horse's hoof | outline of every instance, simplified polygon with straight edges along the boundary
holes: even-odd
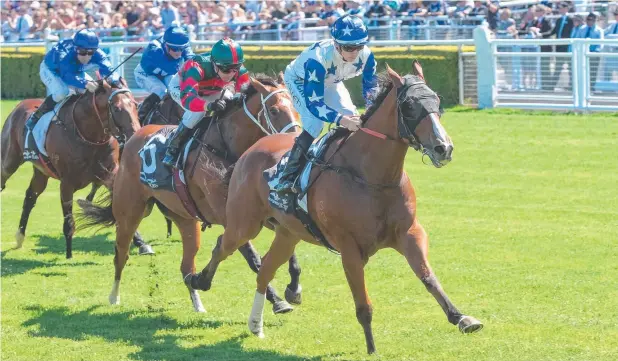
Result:
[[[120,296],[114,296],[110,295],[109,297],[109,301],[111,305],[119,305],[120,303]]]
[[[292,291],[289,287],[286,287],[285,294],[285,299],[291,304],[300,305],[302,302],[302,294],[301,296],[302,289],[301,285],[298,285],[298,287],[297,291]]]
[[[469,333],[473,333],[479,331],[483,328],[483,324],[472,316],[462,316],[458,323],[459,330],[463,333],[467,334]]]
[[[19,231],[15,234],[16,244],[16,249],[22,248],[23,244],[25,237],[26,236]]]
[[[294,308],[287,302],[282,300],[278,301],[273,304],[273,313],[276,314],[282,314],[287,313],[293,311]]]
[[[139,255],[151,255],[155,254],[155,253],[152,247],[148,244],[143,244],[143,245],[139,247]]]

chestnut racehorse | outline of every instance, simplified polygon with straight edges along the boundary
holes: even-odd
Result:
[[[284,132],[294,128],[295,113],[289,96],[284,86],[265,76],[256,75],[246,93],[246,107],[236,106],[219,118],[214,119],[199,141],[201,145],[189,154],[184,169],[194,169],[194,174],[188,173],[187,183],[191,194],[202,215],[212,224],[226,225],[225,206],[228,193],[227,183],[222,179],[225,169],[236,161],[239,156],[259,139],[272,132]],[[183,278],[195,272],[195,258],[200,246],[200,228],[197,220],[188,213],[175,193],[163,190],[154,190],[140,181],[141,158],[138,153],[145,143],[165,126],[150,125],[141,129],[128,141],[125,147],[111,197],[105,207],[82,203],[84,223],[80,223],[80,228],[105,225],[116,225],[116,254],[114,261],[116,269],[114,286],[110,295],[110,303],[119,304],[119,287],[122,272],[128,258],[130,236],[137,228],[143,217],[149,214],[155,201],[163,204],[168,210],[166,216],[176,224],[180,231],[183,243],[183,255],[181,270]],[[300,270],[295,257],[290,253],[290,273],[292,280],[285,291],[286,298],[292,303],[301,303],[301,288],[298,281]],[[240,251],[255,272],[259,269],[261,260],[254,248],[248,242]],[[280,313],[291,311],[292,307],[285,301],[279,298],[273,289],[268,285],[268,298],[273,304],[273,312]],[[194,309],[199,312],[204,311],[198,292],[187,284]]]
[[[57,175],[53,173],[39,162],[34,165],[34,173],[26,193],[18,231],[16,237],[18,248],[22,246],[30,213],[41,193],[45,190],[49,177],[59,177],[62,208],[64,216],[63,230],[66,242],[66,258],[72,258],[72,239],[74,231],[74,222],[72,213],[73,195],[75,191],[84,188],[90,183],[103,184],[110,181],[117,170],[119,154],[119,141],[121,145],[140,128],[137,117],[135,101],[128,87],[114,88],[104,80],[99,80],[99,89],[94,93],[86,92],[79,96],[68,99],[57,115],[60,121],[50,123],[45,144],[46,149]],[[3,126],[1,135],[2,149],[2,159],[0,188],[4,189],[6,182],[24,161],[24,124],[30,115],[41,103],[41,99],[28,99],[23,101],[11,112]],[[144,246],[137,233],[135,241],[138,246]]]
[[[357,320],[363,327],[368,353],[376,352],[371,326],[372,308],[365,284],[364,267],[370,257],[382,248],[393,248],[405,257],[413,271],[439,303],[446,315],[449,322],[458,326],[462,332],[469,333],[481,329],[482,324],[472,317],[462,314],[450,301],[431,268],[427,259],[428,237],[417,217],[415,192],[404,169],[404,158],[410,146],[421,151],[430,158],[435,167],[442,167],[450,161],[453,148],[451,140],[440,123],[439,97],[425,84],[419,65],[415,75],[408,75],[403,78],[387,67],[388,77],[382,77],[381,91],[374,103],[362,117],[363,127],[344,140],[330,146],[324,157],[328,164],[318,164],[311,174],[312,185],[308,193],[309,213],[331,245],[340,252],[343,266],[355,303]],[[263,314],[264,294],[277,269],[292,255],[300,239],[320,245],[305,229],[298,219],[271,207],[268,200],[269,187],[262,173],[277,163],[293,144],[294,135],[282,134],[262,138],[239,159],[231,176],[226,213],[227,226],[212,252],[212,259],[200,274],[191,276],[192,287],[204,290],[209,290],[218,265],[239,247],[258,235],[264,224],[275,228],[275,238],[268,252],[264,257],[257,278],[257,288],[253,306],[249,319],[249,328],[255,334],[263,338]]]

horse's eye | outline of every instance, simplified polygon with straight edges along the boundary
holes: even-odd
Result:
[[[280,111],[279,109],[273,106],[273,107],[270,108],[270,113],[274,115],[277,115]]]
[[[118,106],[114,106],[113,109],[114,112],[120,112],[121,110],[122,109]]]

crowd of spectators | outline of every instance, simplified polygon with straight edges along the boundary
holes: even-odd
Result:
[[[553,28],[549,21],[542,21],[550,15],[562,13],[560,5],[552,1],[543,1],[538,5],[531,5],[526,13],[515,21],[509,8],[501,8],[499,1],[418,1],[400,0],[362,1],[358,0],[338,1],[289,1],[264,1],[254,0],[232,1],[161,0],[147,1],[50,0],[30,1],[2,0],[2,36],[5,41],[19,41],[44,38],[46,31],[61,37],[71,36],[76,30],[83,28],[97,29],[101,36],[137,40],[145,40],[158,36],[173,23],[185,26],[190,33],[214,31],[220,34],[230,35],[235,31],[241,30],[297,29],[302,22],[304,27],[331,25],[339,17],[348,13],[363,17],[369,26],[380,26],[389,23],[387,18],[404,17],[403,25],[419,25],[428,17],[439,19],[436,24],[479,24],[483,19],[494,32],[517,37],[546,37]],[[574,2],[568,2],[567,12],[573,12]],[[475,19],[473,23],[465,19]]]

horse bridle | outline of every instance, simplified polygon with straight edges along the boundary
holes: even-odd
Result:
[[[281,131],[277,131],[270,119],[270,112],[266,103],[268,99],[278,93],[284,92],[288,92],[287,88],[282,88],[274,91],[270,93],[265,97],[261,94],[260,94],[262,109],[257,113],[257,118],[253,116],[247,107],[246,102],[244,97],[243,100],[243,108],[246,114],[266,135],[270,135],[278,133],[286,133],[290,129],[294,127],[301,127],[297,122],[292,122],[284,127]],[[262,125],[260,120],[259,120],[262,115],[264,119],[266,124],[267,129]]]
[[[397,141],[407,141],[406,143],[417,151],[421,149],[422,145],[413,129],[412,131],[405,121],[401,108],[401,104],[405,102],[404,98],[407,92],[412,86],[419,85],[424,85],[425,81],[417,81],[409,84],[404,84],[401,88],[397,89],[397,106],[398,128],[399,138],[394,138],[385,134],[364,127],[358,128],[365,133],[384,140]],[[421,116],[414,120],[414,130],[425,116]],[[434,112],[427,115],[430,116],[435,116]]]
[[[126,134],[120,134],[120,128],[116,125],[114,116],[111,110],[111,102],[113,97],[118,94],[127,92],[131,94],[130,88],[122,88],[113,91],[108,98],[108,110],[107,127],[105,126],[97,107],[96,102],[96,96],[94,91],[92,94],[93,107],[104,134],[113,133],[110,135],[117,139],[121,149],[126,141]],[[79,128],[78,123],[75,118],[74,112],[77,102],[76,100],[73,105],[71,113],[77,134],[85,142],[89,144],[99,146],[107,144],[110,138],[109,137],[103,141],[97,142],[88,140],[83,134]]]
[[[127,140],[126,134],[121,133],[119,127],[118,127],[115,119],[114,114],[111,109],[112,109],[111,102],[113,97],[118,94],[125,93],[129,93],[131,96],[132,94],[131,90],[127,88],[122,88],[113,91],[110,95],[108,99],[108,125],[111,125],[116,129],[116,134],[111,133],[115,137],[119,144],[119,147],[122,149]],[[111,126],[110,129],[114,129]],[[134,104],[136,102],[133,100]]]

